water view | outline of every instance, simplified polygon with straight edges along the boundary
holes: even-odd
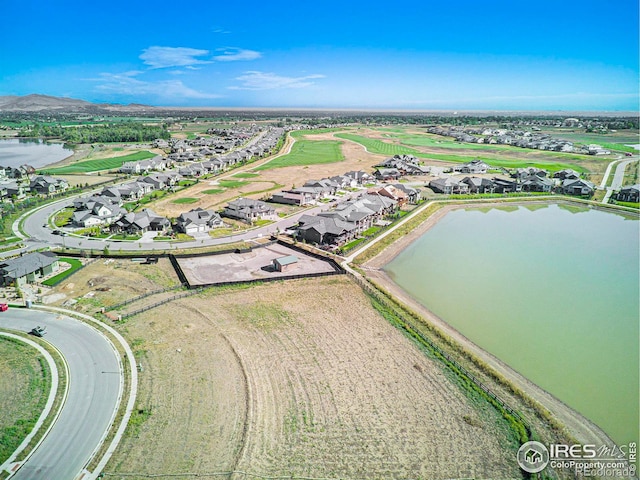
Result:
[[[395,281],[421,303],[473,341],[596,423],[618,443],[638,442],[639,406],[639,220],[598,210],[565,205],[536,206],[457,210],[451,212],[385,267]]]
[[[40,139],[0,139],[0,166],[7,167],[15,167],[26,164],[38,168],[58,162],[72,155],[73,151],[64,147],[62,143],[48,143],[44,142]]]

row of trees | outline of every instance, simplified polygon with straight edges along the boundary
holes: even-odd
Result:
[[[90,143],[129,142],[150,142],[158,138],[169,139],[171,135],[165,126],[147,125],[140,123],[127,122],[114,124],[75,126],[48,125],[38,123],[20,128],[18,136],[23,137],[58,138],[69,144]]]

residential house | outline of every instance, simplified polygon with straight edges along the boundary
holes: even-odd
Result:
[[[121,200],[108,197],[92,197],[85,199],[79,199],[73,202],[76,209],[71,218],[71,224],[74,226],[84,228],[103,225],[109,225],[127,213],[121,206]]]
[[[578,179],[580,178],[580,174],[574,170],[570,169],[563,169],[565,170],[561,170],[554,173],[553,178],[555,178],[559,179],[563,181],[569,179]]]
[[[402,189],[396,187],[395,185],[386,184],[381,186],[370,188],[368,191],[369,194],[375,194],[379,195],[395,200],[399,208],[407,204],[409,200],[407,193]]]
[[[70,185],[64,180],[44,175],[40,175],[33,178],[30,183],[29,186],[31,192],[44,195],[48,195],[66,191]]]
[[[407,196],[408,203],[412,204],[416,204],[420,201],[421,197],[421,193],[420,189],[406,185],[406,184],[397,183],[392,185],[394,187],[404,192]]]
[[[319,198],[320,194],[316,188],[308,187],[301,187],[288,190],[284,190],[278,193],[274,194],[270,200],[270,202],[284,204],[288,204],[302,206],[310,204]]]
[[[512,172],[512,177],[515,177],[518,181],[522,181],[525,178],[535,175],[539,177],[548,177],[549,172],[543,169],[538,168],[534,167],[528,167],[524,168],[517,168],[513,174]]]
[[[488,178],[478,177],[466,177],[461,181],[469,186],[469,193],[476,194],[492,193],[494,189],[494,182]]]
[[[27,254],[11,259],[4,259],[0,260],[0,286],[14,286],[19,287],[27,283],[35,283],[38,279],[53,273],[59,269],[58,257],[52,252],[36,252]]]
[[[428,186],[436,193],[449,194],[464,194],[469,193],[469,185],[456,178],[452,177],[440,177],[430,181]]]
[[[265,202],[241,197],[230,202],[223,210],[221,214],[224,216],[241,220],[250,223],[259,220],[277,220],[277,216],[274,208]]]
[[[355,223],[342,220],[340,218],[320,216],[304,215],[299,219],[299,225],[295,234],[297,238],[308,243],[317,244],[341,245],[355,237],[357,233],[357,228]]]
[[[454,171],[458,171],[462,173],[471,174],[482,174],[486,173],[490,166],[483,161],[476,159],[462,165],[454,167]]]
[[[529,192],[551,192],[554,185],[554,182],[550,179],[543,176],[539,176],[534,174],[521,178],[520,183],[522,191]]]
[[[518,182],[498,177],[492,178],[493,185],[493,189],[494,193],[513,193],[521,191],[521,186]]]
[[[421,165],[419,159],[411,155],[396,155],[393,157],[389,158],[377,165],[374,166],[379,169],[396,169],[402,175],[425,175],[430,172],[430,168],[425,166]]]
[[[587,180],[581,179],[567,179],[562,182],[560,189],[561,193],[569,195],[590,196],[595,192],[595,185]]]
[[[198,208],[185,213],[183,213],[177,218],[176,225],[177,230],[188,235],[199,233],[207,232],[214,228],[222,227],[224,224],[219,214],[211,210],[206,210]]]
[[[157,214],[150,209],[145,209],[140,212],[129,212],[113,223],[110,227],[112,231],[119,232],[124,232],[132,234],[139,233],[143,233],[147,231],[166,231],[171,225],[168,219]]]
[[[326,178],[319,180],[310,180],[304,183],[303,187],[308,188],[312,188],[323,198],[327,196],[334,195],[340,187],[340,185],[330,179]]]
[[[355,180],[357,186],[375,182],[375,178],[370,174],[364,171],[350,171],[346,173],[345,172],[345,176],[349,177]]]
[[[23,185],[15,181],[9,182],[1,184],[0,187],[5,193],[5,198],[13,199],[12,198],[18,199],[22,199],[26,197],[26,187]]]
[[[636,203],[640,202],[640,184],[633,185],[624,187],[616,194],[615,199],[622,202],[627,202]]]
[[[398,169],[394,168],[376,168],[373,175],[374,175],[375,179],[380,180],[386,181],[393,180],[397,180],[403,175]]]

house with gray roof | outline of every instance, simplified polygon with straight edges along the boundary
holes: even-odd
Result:
[[[113,223],[110,228],[112,232],[125,232],[131,234],[138,234],[150,231],[159,231],[161,232],[167,230],[171,225],[168,219],[157,214],[150,209],[145,209],[140,212],[129,212]]]
[[[341,245],[357,236],[357,227],[355,223],[346,221],[335,217],[304,215],[299,219],[299,223],[295,236],[299,239],[308,243],[319,244]]]
[[[29,185],[29,188],[32,193],[47,195],[66,191],[69,187],[68,183],[66,180],[44,175],[38,175],[32,179]]]
[[[232,201],[225,207],[221,213],[222,216],[233,218],[249,223],[259,220],[269,220],[276,221],[277,217],[275,209],[267,203],[262,201],[239,197],[238,199]]]
[[[640,202],[640,184],[633,185],[624,187],[616,194],[615,199],[619,201],[626,202],[636,203]]]
[[[490,166],[483,161],[478,159],[475,159],[471,161],[459,166],[454,167],[454,171],[458,171],[462,173],[471,174],[482,174],[486,173]]]
[[[467,177],[463,178],[462,182],[468,185],[469,189],[469,193],[475,194],[492,193],[494,188],[494,183],[492,180],[482,177]]]
[[[58,257],[52,252],[36,252],[23,255],[15,258],[0,260],[0,286],[14,286],[19,287],[27,283],[34,283],[39,279],[55,272],[59,269]]]
[[[464,194],[469,193],[469,186],[465,183],[457,178],[451,177],[440,177],[430,181],[428,186],[436,193],[449,194]]]
[[[520,181],[522,191],[529,192],[550,192],[554,186],[554,181],[550,179],[543,176],[539,176],[534,174],[521,178]]]
[[[591,196],[595,191],[595,186],[593,183],[583,179],[567,179],[562,182],[560,189],[561,193],[568,195],[587,196]]]
[[[177,218],[175,226],[177,230],[188,235],[193,235],[197,233],[204,233],[209,232],[211,229],[225,226],[219,214],[211,210],[205,210],[200,208],[196,208],[188,212],[183,213]]]

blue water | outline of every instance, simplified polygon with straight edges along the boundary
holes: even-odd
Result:
[[[473,341],[596,423],[618,443],[638,442],[639,408],[640,268],[639,250],[640,222],[636,219],[593,209],[550,205],[546,206],[456,210],[447,215],[385,267],[392,278],[422,304]]]
[[[39,168],[62,160],[72,155],[74,151],[64,148],[63,144],[57,143],[46,143],[38,139],[0,139],[0,166],[7,167],[17,167],[24,164]]]

